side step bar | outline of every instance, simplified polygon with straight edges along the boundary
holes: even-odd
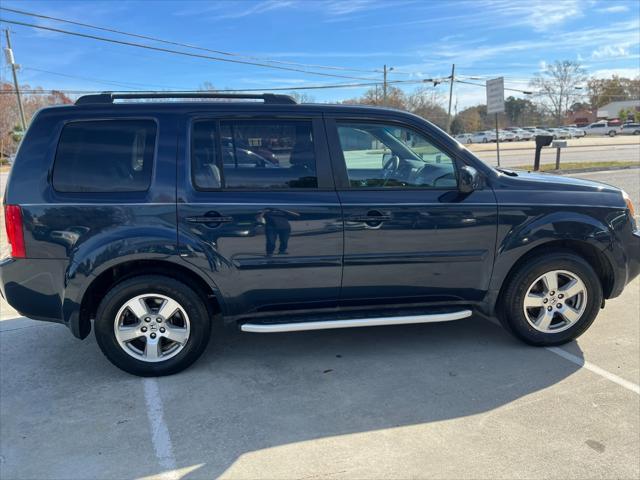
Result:
[[[299,331],[331,329],[343,328],[376,326],[410,324],[452,321],[470,317],[472,314],[472,310],[463,310],[455,312],[419,315],[390,317],[365,318],[304,322],[290,323],[268,324],[245,323],[241,326],[241,330],[245,332],[262,333],[273,333]]]

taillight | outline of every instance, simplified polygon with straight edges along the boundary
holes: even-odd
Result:
[[[11,247],[11,257],[16,258],[26,258],[26,253],[24,239],[22,213],[20,206],[16,205],[5,205],[4,208],[6,230],[9,244]]]

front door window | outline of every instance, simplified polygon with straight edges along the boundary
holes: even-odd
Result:
[[[378,123],[341,123],[337,127],[349,179],[349,183],[352,188],[416,188],[453,189],[457,188],[455,165],[451,158],[428,141],[423,135],[405,127]]]

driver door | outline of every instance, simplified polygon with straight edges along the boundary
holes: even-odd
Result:
[[[464,195],[458,192],[455,154],[437,146],[436,140],[414,127],[394,122],[335,117],[326,120],[339,198],[342,205],[345,229],[341,305],[370,307],[374,305],[442,305],[463,304],[482,300],[488,287],[493,265],[497,222],[497,208],[493,192],[487,188]]]

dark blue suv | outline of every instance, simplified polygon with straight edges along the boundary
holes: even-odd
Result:
[[[0,261],[0,292],[14,308],[29,318],[64,323],[78,339],[87,337],[93,324],[99,347],[116,366],[138,375],[166,375],[187,367],[203,352],[215,324],[232,324],[247,332],[276,332],[459,320],[478,312],[499,317],[507,329],[531,345],[555,345],[575,339],[589,327],[607,298],[616,297],[640,269],[640,240],[631,202],[623,191],[606,185],[562,177],[492,169],[431,123],[405,112],[360,106],[298,105],[287,95],[252,95],[162,94],[104,94],[81,97],[75,105],[42,109],[35,117],[23,141],[8,180],[4,204],[11,258]],[[202,101],[148,101],[154,97],[208,97]]]

